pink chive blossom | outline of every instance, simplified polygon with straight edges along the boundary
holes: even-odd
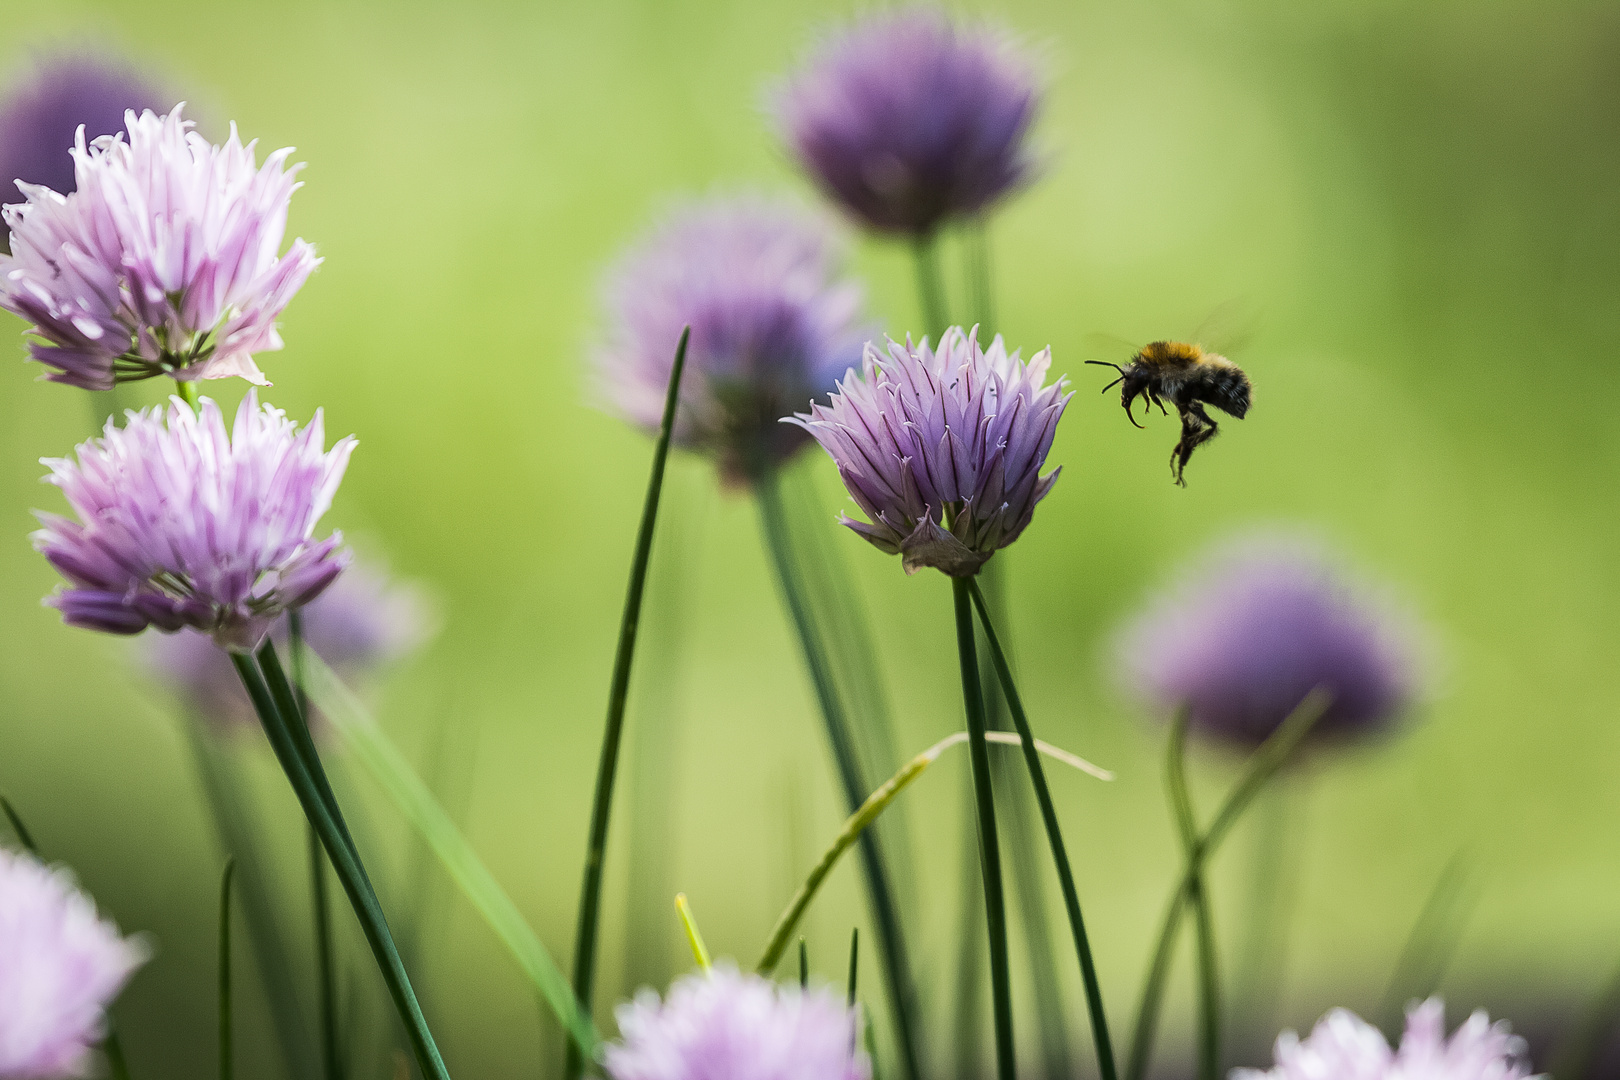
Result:
[[[627,418],[652,432],[659,426],[675,348],[686,325],[691,332],[674,437],[677,443],[714,455],[726,480],[740,484],[786,461],[810,442],[804,432],[778,423],[782,416],[830,393],[837,379],[857,363],[868,328],[859,321],[864,295],[859,283],[842,272],[848,248],[838,222],[785,201],[746,195],[714,197],[683,206],[629,251],[611,274],[604,294],[612,331],[595,355],[604,393]]]
[[[863,522],[844,517],[842,522],[884,552],[901,555],[906,573],[932,566],[953,577],[973,576],[996,551],[1014,542],[1029,524],[1035,508],[1057,482],[1059,468],[1041,476],[1059,420],[1069,400],[1064,379],[1048,384],[1049,348],[1024,361],[997,336],[988,348],[980,348],[976,334],[954,326],[943,333],[937,351],[926,341],[867,345],[861,375],[845,377],[827,407],[819,404],[787,421],[804,427],[835,460],[848,491],[870,520]]]
[[[611,1080],[868,1080],[870,1067],[865,1054],[858,1049],[859,1015],[829,989],[799,990],[720,966],[705,974],[682,977],[674,983],[662,1003],[655,992],[646,989],[615,1011],[622,1040],[606,1047],[605,1064]]]
[[[1443,1002],[1434,998],[1409,1007],[1406,1027],[1398,1048],[1393,1051],[1380,1031],[1345,1009],[1336,1009],[1323,1018],[1305,1040],[1290,1030],[1279,1036],[1275,1048],[1275,1065],[1271,1070],[1235,1069],[1230,1080],[1523,1080],[1530,1076],[1523,1040],[1513,1036],[1505,1021],[1492,1024],[1484,1011],[1476,1011],[1448,1038],[1446,1034]]]
[[[218,645],[237,651],[254,649],[281,613],[310,602],[337,577],[349,560],[338,533],[316,540],[314,526],[330,506],[356,442],[352,435],[325,451],[322,412],[301,430],[280,410],[260,403],[252,390],[244,397],[229,433],[216,403],[204,397],[197,414],[177,397],[167,407],[129,413],[125,428],[108,421],[103,437],[79,445],[76,459],[44,459],[51,471],[46,480],[61,489],[77,519],[42,512],[33,543],[70,584],[46,600],[72,625],[119,634],[136,634],[150,625],[169,633],[187,627],[211,634]]]
[[[922,237],[948,221],[978,214],[1024,183],[1035,169],[1025,141],[1040,101],[1034,67],[1007,34],[992,27],[955,21],[939,7],[920,6],[869,15],[824,43],[775,97],[774,108],[781,135],[801,166],[826,195],[874,231]]]
[[[4,1080],[50,1080],[91,1075],[94,1059],[92,1049],[105,1034],[105,1010],[149,953],[139,940],[122,938],[115,925],[100,918],[92,901],[76,888],[70,873],[44,866],[33,857],[0,849],[0,1077]]]
[[[167,115],[125,113],[127,131],[87,141],[82,129],[72,150],[76,190],[65,194],[38,185],[20,184],[27,202],[3,208],[13,251],[0,259],[0,305],[31,322],[30,357],[51,369],[44,378],[92,390],[110,389],[115,383],[165,375],[181,380],[239,377],[265,385],[253,354],[283,347],[274,322],[318,263],[313,247],[299,239],[278,257],[298,166],[287,167],[290,148],[273,152],[261,167],[256,162],[255,143],[242,144],[234,126],[224,146],[210,144],[176,108]]]

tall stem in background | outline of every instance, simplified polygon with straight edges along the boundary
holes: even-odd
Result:
[[[769,467],[758,470],[754,485],[766,542],[821,712],[848,812],[855,813],[866,799],[868,788],[861,772],[847,716],[835,686],[825,644],[817,630],[796,557],[793,553],[776,471]],[[921,1072],[914,1039],[915,998],[910,980],[908,956],[890,877],[876,833],[864,832],[860,839],[862,868],[873,915],[905,1076],[910,1080],[918,1080]]]
[[[1184,892],[1194,914],[1197,945],[1199,1080],[1217,1080],[1219,1071],[1220,1025],[1220,1002],[1213,927],[1204,876],[1200,837],[1185,777],[1185,747],[1188,718],[1187,710],[1181,710],[1174,719],[1167,742],[1166,761],[1166,789],[1183,846],[1185,859]]]
[[[630,572],[610,687],[607,716],[595,788],[575,940],[573,982],[575,994],[589,1013],[594,979],[602,876],[612,797],[644,589],[664,475],[690,333],[690,326],[682,331],[674,357]],[[566,1074],[571,1080],[583,1072],[584,1061],[575,1042],[568,1042]]]
[[[923,334],[935,342],[948,324],[947,304],[938,251],[938,231],[916,238],[913,242],[913,253],[920,309],[924,323]]]
[[[1332,697],[1320,688],[1311,692],[1251,756],[1243,774],[1215,816],[1209,828],[1193,846],[1187,863],[1171,895],[1144,986],[1124,1080],[1141,1080],[1145,1075],[1161,1009],[1175,935],[1190,897],[1195,863],[1198,872],[1265,784],[1277,773],[1328,708]],[[1177,736],[1173,726],[1172,740],[1185,735]],[[1184,726],[1185,717],[1176,722]]]
[[[1025,762],[1035,791],[1062,891],[1083,978],[1099,1067],[1103,1080],[1115,1080],[1116,1072],[1112,1044],[1098,978],[1085,928],[1079,900],[1056,812],[1035,745],[1034,737],[982,594],[973,579],[966,579],[966,586],[977,609],[991,652],[991,657],[1023,746]]]
[[[952,577],[959,656],[978,821],[980,857],[984,889],[992,994],[998,1080],[1016,1080],[1005,908],[983,706],[975,644],[970,580]]]

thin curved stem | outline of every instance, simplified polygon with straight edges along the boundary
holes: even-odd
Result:
[[[1196,819],[1185,777],[1185,747],[1188,719],[1187,710],[1182,709],[1174,719],[1167,742],[1166,763],[1166,787],[1183,845],[1185,862],[1185,895],[1194,912],[1197,948],[1199,1080],[1218,1080],[1220,1037],[1220,999],[1213,926],[1203,870],[1203,857]]]
[[[1208,859],[1263,786],[1281,767],[1324,714],[1332,699],[1322,687],[1312,691],[1251,756],[1241,780],[1235,785],[1210,826],[1194,847],[1198,869]],[[1144,986],[1124,1080],[1141,1080],[1145,1075],[1160,1012],[1175,937],[1191,891],[1194,859],[1189,861],[1173,890]]]
[[[1036,796],[1060,884],[1082,974],[1099,1068],[1103,1080],[1116,1080],[1116,1065],[1100,984],[1086,931],[1078,894],[1056,812],[1046,780],[1033,734],[1005,656],[994,629],[982,593],[972,579],[967,579],[967,587],[978,613],[990,650],[992,660],[1023,748],[1023,756]]]
[[[988,937],[998,1080],[1015,1080],[1016,1074],[1005,907],[985,727],[983,700],[979,680],[969,580],[953,577],[958,648],[977,811]]]
[[[293,717],[292,693],[275,657],[273,646],[269,643],[259,652],[262,669],[247,654],[231,653],[231,658],[259,716],[278,760],[306,815],[316,830],[356,914],[402,1022],[423,1075],[430,1080],[449,1080],[449,1075],[418,1004],[378,900],[353,843],[314,749],[301,747],[296,733],[302,728]]]
[[[220,892],[218,926],[218,1028],[219,1080],[232,1080],[233,1072],[231,949],[230,914],[231,889],[235,868],[235,858],[229,858],[223,871]]]
[[[690,326],[682,330],[673,361],[630,571],[609,690],[607,714],[593,799],[574,948],[573,985],[575,994],[589,1012],[593,993],[602,879],[615,780],[644,591],[668,453],[690,334]],[[568,1042],[565,1075],[571,1080],[582,1075],[585,1063],[576,1042]]]

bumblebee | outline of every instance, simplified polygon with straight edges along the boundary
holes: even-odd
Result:
[[[1122,404],[1133,425],[1140,427],[1131,410],[1137,396],[1145,396],[1148,411],[1156,404],[1167,417],[1166,399],[1177,408],[1182,426],[1181,438],[1172,451],[1170,464],[1175,484],[1186,487],[1182,473],[1194,450],[1218,434],[1218,424],[1205,412],[1204,405],[1210,405],[1240,420],[1250,408],[1251,384],[1244,372],[1222,355],[1204,350],[1200,345],[1180,342],[1156,341],[1138,350],[1125,367],[1108,361],[1089,360],[1085,363],[1114,367],[1121,376],[1103,388],[1104,392],[1121,383]]]

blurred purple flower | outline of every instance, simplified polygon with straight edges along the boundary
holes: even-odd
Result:
[[[280,614],[310,602],[337,577],[348,561],[339,533],[314,541],[314,525],[330,506],[356,441],[350,435],[325,452],[322,412],[300,432],[281,410],[259,404],[254,390],[244,397],[229,436],[217,404],[204,397],[198,415],[176,397],[166,411],[161,407],[130,413],[122,430],[109,419],[104,436],[79,445],[76,459],[44,459],[52,471],[47,481],[61,488],[78,520],[42,512],[33,543],[72,586],[46,599],[72,625],[121,634],[135,634],[152,624],[170,633],[187,626],[211,634],[219,645],[236,650],[254,649]]]
[[[70,152],[81,124],[89,140],[123,131],[126,111],[163,107],[158,91],[124,62],[111,56],[84,51],[40,57],[30,78],[13,87],[0,106],[0,204],[19,203],[25,199],[13,182],[20,180],[66,194],[75,189],[74,161]],[[9,230],[0,226],[0,242],[9,236]]]
[[[1484,1011],[1477,1011],[1447,1039],[1443,1005],[1439,999],[1431,999],[1408,1008],[1406,1028],[1398,1049],[1393,1051],[1379,1030],[1345,1009],[1336,1009],[1323,1018],[1304,1041],[1291,1030],[1280,1035],[1275,1046],[1275,1066],[1272,1070],[1233,1069],[1230,1080],[1480,1080],[1523,1080],[1531,1074],[1524,1060],[1524,1045],[1503,1021],[1492,1025]]]
[[[1377,729],[1407,706],[1417,691],[1417,633],[1374,589],[1347,576],[1315,546],[1287,538],[1261,536],[1218,549],[1173,592],[1160,598],[1122,634],[1119,654],[1125,673],[1136,689],[1166,709],[1190,708],[1189,724],[1209,734],[1250,745],[1264,741],[1316,686],[1326,688],[1332,700],[1312,736],[1354,733]]]
[[[32,322],[31,358],[53,369],[46,379],[101,391],[121,382],[163,375],[182,380],[240,377],[264,385],[252,354],[283,347],[274,322],[318,262],[312,247],[300,239],[278,258],[297,166],[285,166],[291,148],[272,153],[261,168],[255,163],[255,144],[242,145],[233,124],[227,144],[217,148],[193,130],[178,106],[167,116],[126,114],[128,132],[87,142],[81,133],[73,152],[77,190],[65,195],[44,187],[23,185],[26,203],[3,208],[11,233],[12,255],[0,258],[0,305]]]
[[[376,568],[358,562],[350,565],[330,586],[301,610],[305,645],[346,680],[358,678],[417,649],[433,634],[434,620],[428,600],[414,584],[393,581]],[[220,726],[257,727],[258,717],[227,654],[205,634],[183,629],[180,633],[143,638],[142,658],[153,673],[176,687],[200,716]],[[284,644],[289,634],[286,616],[277,619],[270,632],[272,639]]]
[[[943,333],[939,348],[889,341],[886,352],[869,343],[859,379],[852,374],[840,383],[829,407],[819,405],[786,421],[806,428],[832,456],[850,493],[871,522],[842,521],[885,553],[901,554],[907,574],[931,565],[954,577],[973,576],[995,551],[1012,543],[1030,522],[1035,506],[1056,483],[1060,470],[1041,476],[1058,422],[1069,399],[1063,379],[1046,385],[1051,350],[1043,350],[1025,363],[1016,351],[1009,355],[999,335],[986,350],[960,328],[954,326]]]
[[[918,7],[870,15],[825,43],[777,95],[774,109],[782,136],[806,171],[831,199],[876,231],[924,236],[949,219],[977,214],[1029,178],[1033,166],[1024,140],[1039,103],[1032,66],[1004,33],[987,26],[958,26],[938,7]]]
[[[858,1015],[830,990],[780,987],[758,976],[738,974],[735,970],[719,966],[706,974],[685,976],[675,981],[662,1004],[654,991],[645,990],[615,1012],[623,1041],[607,1047],[604,1065],[612,1080],[867,1080],[870,1070],[865,1055],[857,1049]]]
[[[137,939],[122,939],[113,923],[99,919],[94,903],[78,890],[66,870],[48,868],[30,856],[0,849],[0,1077],[4,1080],[44,1080],[91,1075],[93,1062],[92,1048],[105,1034],[104,1010],[149,954]]]
[[[715,454],[728,481],[743,482],[763,468],[781,463],[807,443],[804,433],[778,423],[781,417],[832,391],[835,381],[857,361],[867,328],[858,322],[863,298],[859,283],[839,274],[847,251],[835,222],[790,204],[751,196],[713,198],[688,205],[665,221],[624,257],[609,278],[605,297],[612,329],[596,356],[605,393],[626,417],[653,432],[660,422],[673,357],[683,326],[692,325],[675,438],[679,444]]]

